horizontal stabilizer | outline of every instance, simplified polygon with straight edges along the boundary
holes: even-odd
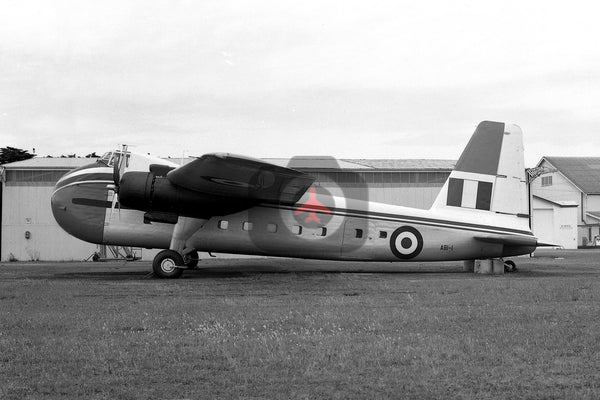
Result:
[[[537,247],[563,247],[562,245],[547,243],[538,242],[537,245]]]
[[[537,238],[533,237],[527,237],[511,235],[491,235],[487,236],[477,236],[473,238],[482,242],[489,243],[502,244],[508,246],[538,246]]]

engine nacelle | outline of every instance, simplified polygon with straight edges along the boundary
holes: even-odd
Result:
[[[235,198],[219,196],[194,191],[172,184],[167,177],[156,176],[154,173],[129,171],[123,174],[119,186],[119,201],[122,206],[148,212],[155,211],[175,214],[179,216],[208,219],[213,216],[225,215],[241,211],[256,205],[257,201],[245,198]]]

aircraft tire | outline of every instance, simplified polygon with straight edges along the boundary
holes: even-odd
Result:
[[[184,264],[187,268],[192,269],[196,268],[199,262],[198,256],[198,252],[194,250],[184,255],[183,258]]]
[[[178,252],[171,250],[163,250],[156,255],[153,261],[153,271],[156,277],[163,279],[175,279],[180,277],[183,273],[183,269],[177,266],[184,266],[183,257]]]
[[[504,268],[505,272],[517,272],[517,268],[515,263],[512,260],[508,260],[504,262]]]

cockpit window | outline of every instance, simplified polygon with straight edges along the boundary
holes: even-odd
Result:
[[[123,152],[117,150],[117,151],[106,152],[98,161],[104,164],[109,167],[113,167],[115,162],[119,160],[119,156],[123,154]],[[125,166],[128,167],[129,165],[129,161],[131,154],[129,153],[124,153],[126,154],[125,159]]]
[[[98,161],[110,167],[111,167],[114,165],[114,161],[115,157],[114,156],[114,152],[106,152]]]

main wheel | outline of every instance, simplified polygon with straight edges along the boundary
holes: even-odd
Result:
[[[153,273],[159,278],[163,278],[172,279],[180,277],[183,272],[182,266],[184,266],[183,257],[178,252],[171,250],[163,250],[156,255],[153,261]]]
[[[505,272],[517,272],[517,268],[515,263],[512,260],[508,260],[504,262],[504,268]]]
[[[198,255],[198,251],[194,250],[190,252],[184,255],[183,254],[183,259],[184,265],[190,269],[193,269],[197,267],[199,260]]]

